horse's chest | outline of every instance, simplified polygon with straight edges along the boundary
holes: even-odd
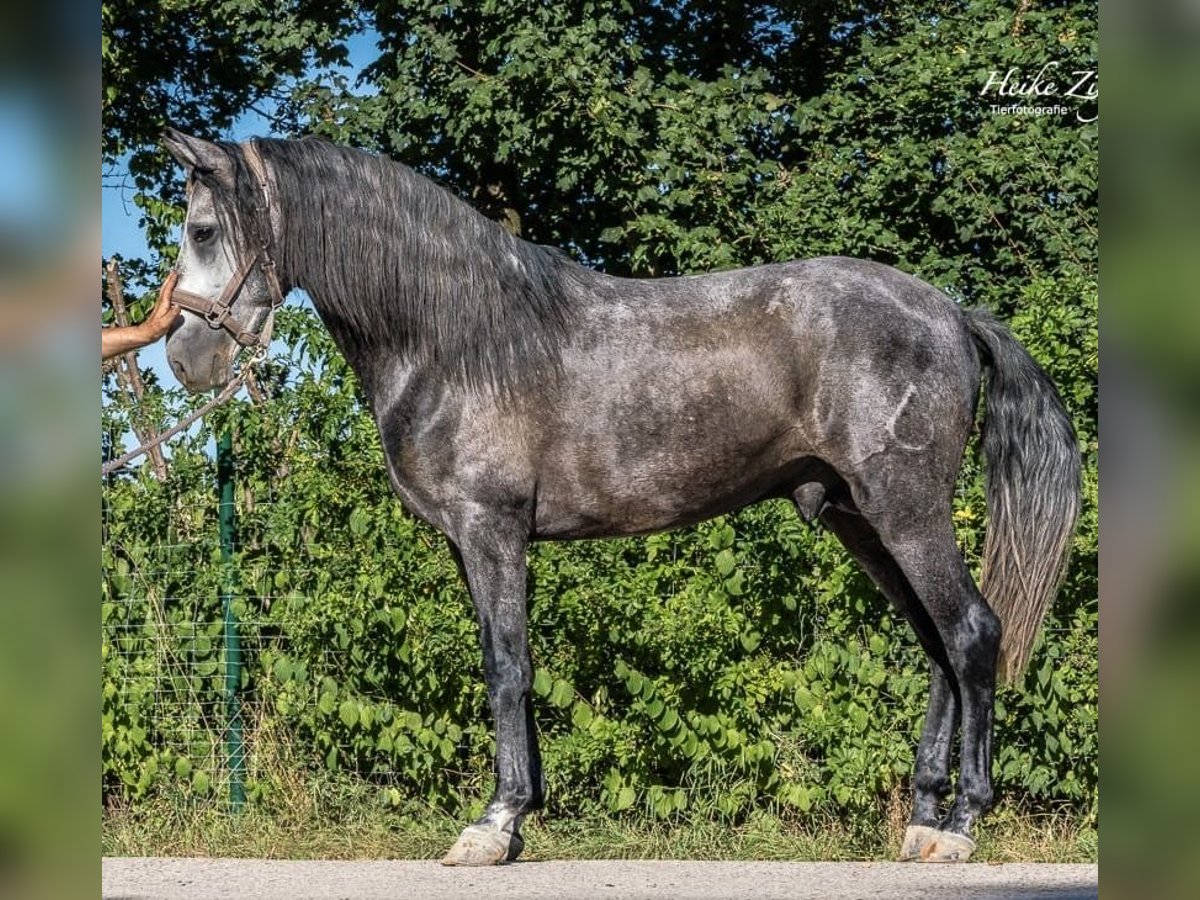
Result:
[[[392,417],[385,417],[378,421],[390,483],[395,493],[407,511],[429,524],[445,532],[450,525],[448,512],[452,505],[454,460],[451,440],[434,440]]]
[[[426,418],[385,417],[380,426],[391,485],[407,511],[454,538],[459,526],[481,508],[508,509],[524,507],[532,493],[532,478],[519,429],[504,427],[496,415],[471,415],[469,410],[443,407]]]

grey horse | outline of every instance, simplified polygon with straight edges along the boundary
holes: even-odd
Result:
[[[531,700],[532,670],[527,632],[526,553],[529,542],[644,534],[696,523],[768,498],[790,498],[801,516],[833,531],[915,631],[932,664],[928,711],[917,751],[912,814],[900,857],[936,861],[963,860],[973,851],[972,827],[990,806],[993,708],[997,674],[1020,675],[1064,571],[1079,507],[1080,461],[1072,424],[1050,379],[1001,324],[893,267],[849,258],[818,258],[694,276],[642,280],[612,277],[577,264],[558,251],[517,239],[433,183],[390,159],[315,139],[212,143],[171,130],[163,143],[187,172],[188,202],[174,297],[185,309],[167,340],[168,361],[182,384],[199,392],[228,382],[238,349],[264,344],[274,310],[293,287],[305,290],[356,374],[378,426],[391,483],[407,510],[445,533],[477,612],[488,696],[496,728],[495,794],[483,815],[466,829],[442,862],[480,866],[512,860],[522,851],[521,820],[543,805],[545,791]],[[980,591],[956,545],[950,520],[955,482],[983,383],[988,526]],[[961,735],[957,791],[949,804],[954,736]]]

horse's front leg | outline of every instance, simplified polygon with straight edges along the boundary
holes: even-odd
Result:
[[[526,531],[514,525],[491,521],[464,530],[451,545],[468,586],[478,616],[488,696],[496,727],[495,793],[483,815],[465,830],[441,862],[445,865],[491,865],[515,859],[524,847],[519,828],[525,814],[542,807],[545,790],[534,722],[531,693],[533,675],[528,641],[526,607]]]

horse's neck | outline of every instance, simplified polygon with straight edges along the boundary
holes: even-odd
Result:
[[[363,335],[361,331],[343,317],[335,305],[313,295],[314,305],[324,321],[331,336],[358,379],[372,412],[378,417],[381,412],[393,407],[402,399],[407,403],[415,402],[414,395],[418,390],[427,392],[438,388],[430,366],[420,363],[387,342]]]
[[[309,295],[317,312],[334,342],[357,377],[369,400],[375,394],[377,385],[380,379],[381,365],[386,354],[381,348],[364,340],[360,330],[349,321],[336,302],[305,285],[299,284]]]
[[[552,369],[578,310],[568,305],[561,278],[564,261],[517,241],[457,200],[453,207],[431,202],[428,222],[389,206],[388,197],[376,195],[360,202],[377,206],[357,209],[357,220],[336,196],[321,206],[318,220],[294,218],[296,230],[285,243],[296,254],[287,271],[296,285],[309,293],[338,345],[371,396],[378,393],[395,357],[402,363],[424,362],[448,386],[494,390],[502,394],[533,378],[529,373]],[[400,227],[411,219],[421,227]]]

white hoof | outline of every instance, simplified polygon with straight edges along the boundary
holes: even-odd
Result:
[[[930,826],[909,825],[906,830],[898,861],[914,861],[919,859],[921,851],[925,845],[932,842],[935,836],[939,833],[937,829]]]
[[[483,825],[473,825],[466,828],[441,861],[443,866],[485,866],[496,865],[516,859],[523,848],[523,842],[518,834]]]
[[[975,841],[964,835],[940,830],[927,826],[908,826],[900,856],[900,861],[935,862],[964,862],[968,860],[976,847]]]

